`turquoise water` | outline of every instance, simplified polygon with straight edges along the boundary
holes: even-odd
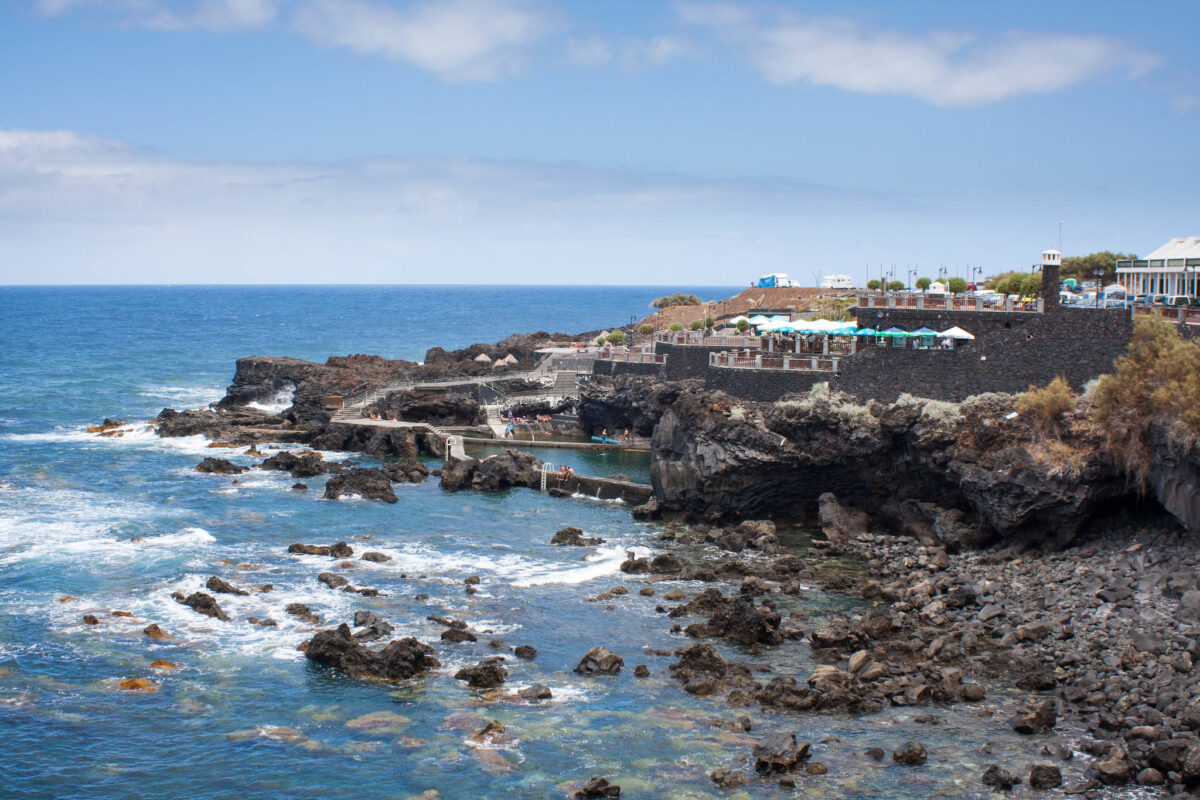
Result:
[[[314,359],[357,351],[418,359],[429,345],[456,347],[522,330],[600,328],[644,312],[655,288],[178,288],[0,289],[0,485],[0,532],[0,730],[3,734],[0,798],[405,798],[436,790],[442,798],[559,797],[592,775],[606,775],[632,797],[728,797],[706,778],[710,770],[741,763],[759,734],[789,729],[818,744],[815,756],[831,765],[829,776],[802,779],[829,797],[912,797],[975,794],[982,766],[1002,755],[1031,758],[1041,743],[1011,736],[1000,718],[978,718],[970,707],[936,711],[946,722],[933,728],[913,721],[929,709],[893,710],[872,718],[774,716],[685,695],[668,677],[669,651],[689,644],[655,608],[672,582],[654,584],[655,598],[637,594],[648,579],[623,575],[616,569],[628,549],[648,554],[658,543],[656,526],[632,521],[626,505],[583,499],[558,501],[524,489],[493,495],[445,494],[434,483],[397,487],[397,505],[321,501],[320,478],[303,494],[290,491],[291,476],[253,472],[238,478],[196,474],[194,464],[215,452],[198,439],[160,440],[140,426],[123,438],[99,438],[83,429],[107,415],[141,424],[164,406],[193,407],[220,398],[238,355],[285,354]],[[283,611],[292,602],[305,602],[330,625],[366,609],[437,648],[441,670],[396,687],[352,681],[306,661],[296,647],[316,630]],[[451,677],[458,668],[521,643],[540,650],[535,661],[510,660],[509,691],[540,682],[552,688],[553,700],[534,707],[506,693],[476,693]],[[271,584],[273,591],[217,598],[232,620],[210,620],[172,601],[170,593],[196,591],[211,574],[247,588]],[[553,452],[545,457],[584,472],[645,477],[645,454]],[[290,542],[338,542],[391,554],[392,562],[338,567],[326,557],[286,555]],[[891,747],[914,735],[931,748],[930,764],[915,770],[869,763],[860,755],[865,746]],[[623,656],[627,667],[618,677],[585,679],[570,670],[593,645],[606,645]],[[780,605],[813,620],[849,601],[813,589]],[[480,638],[477,644],[443,644],[429,614],[465,619]],[[328,590],[315,577],[329,568],[385,594],[372,598]],[[597,548],[552,548],[548,538],[567,524],[608,540]],[[807,644],[783,644],[778,672],[808,675]],[[508,727],[509,740],[481,747],[467,737],[493,718]],[[724,732],[711,721],[745,713],[755,721],[752,735]],[[151,681],[152,693],[125,692],[117,684],[133,677]],[[755,784],[733,796],[775,796],[773,784]],[[618,584],[631,593],[598,603],[590,598]],[[141,632],[155,622],[173,637],[156,642]],[[479,594],[466,595],[462,580],[479,575]],[[250,616],[274,619],[275,629],[250,624]],[[632,676],[638,663],[650,666],[650,679]],[[149,666],[158,659],[178,665],[173,671]],[[727,656],[763,661],[726,647]],[[249,465],[251,456],[217,452]],[[700,288],[706,298],[728,293]]]

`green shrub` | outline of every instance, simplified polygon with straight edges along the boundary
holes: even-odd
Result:
[[[650,335],[653,331],[653,326],[648,323],[643,323],[637,329],[639,334],[644,335]]]
[[[619,346],[623,344],[626,337],[624,332],[620,330],[614,330],[607,337],[607,342],[610,344]]]
[[[707,316],[704,320],[704,327],[710,329],[714,327],[716,323],[715,317]]]
[[[887,291],[899,291],[905,288],[903,281],[893,280],[895,281],[889,281],[886,285]]]
[[[701,300],[694,294],[675,293],[673,295],[661,297],[652,302],[652,307],[661,309],[673,306],[682,306],[701,305]]]
[[[932,283],[930,279],[925,277],[917,278],[916,284],[916,288],[922,291],[925,291],[929,289]]]
[[[1063,414],[1074,409],[1079,399],[1063,376],[1060,376],[1055,378],[1044,387],[1039,388],[1031,385],[1027,391],[1017,397],[1015,405],[1017,412],[1027,419],[1038,433],[1042,435],[1057,434],[1059,422]]]
[[[680,323],[676,322],[672,323],[668,326],[668,330],[674,332],[679,332],[684,330],[684,326]]]
[[[745,333],[751,326],[747,319],[742,319],[737,322],[736,328],[739,333]]]
[[[604,345],[606,341],[606,336],[599,336],[596,340],[596,344],[600,346]]]
[[[703,330],[704,326],[703,320],[693,320],[690,324],[690,330],[695,331],[699,331]]]

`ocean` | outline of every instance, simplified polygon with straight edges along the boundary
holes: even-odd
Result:
[[[254,471],[238,477],[198,474],[194,465],[212,454],[251,464],[239,451],[213,450],[200,438],[160,439],[144,424],[164,407],[196,408],[221,398],[239,356],[286,355],[318,361],[355,352],[419,361],[428,347],[455,348],[534,330],[573,332],[624,324],[649,312],[649,301],[679,287],[169,287],[0,288],[0,742],[0,798],[303,798],[345,796],[368,800],[564,797],[592,776],[606,776],[628,797],[729,797],[707,777],[716,768],[743,766],[757,737],[785,730],[811,742],[830,774],[808,780],[828,798],[984,795],[976,777],[989,761],[1032,759],[1040,743],[1013,736],[1000,719],[979,719],[968,706],[936,710],[940,725],[920,724],[921,709],[891,709],[871,717],[768,714],[686,694],[670,676],[671,653],[691,643],[657,608],[672,587],[694,593],[704,586],[619,573],[626,552],[649,554],[657,547],[658,526],[633,521],[625,504],[586,499],[558,500],[523,488],[493,495],[442,492],[435,482],[397,486],[398,504],[320,500],[320,478],[307,493],[292,492],[287,474]],[[398,686],[355,681],[308,662],[297,648],[317,629],[284,611],[290,603],[305,603],[329,626],[367,610],[437,649],[441,670]],[[288,544],[348,542],[357,553],[351,567],[338,569],[355,584],[380,589],[379,598],[333,591],[315,580],[330,558],[286,554]],[[623,473],[645,481],[649,456],[554,451],[553,460],[589,474]],[[229,622],[199,616],[170,597],[199,590],[212,574],[252,591],[246,596],[218,595]],[[474,691],[452,677],[457,668],[506,652],[510,674],[501,694]],[[891,748],[909,737],[926,742],[931,761],[917,770],[876,764],[860,755],[867,746]],[[780,608],[814,624],[854,601],[808,587]],[[618,676],[585,679],[571,671],[588,648],[604,644],[625,658]],[[787,643],[772,672],[804,679],[813,668],[805,644]],[[478,636],[478,643],[444,644],[432,616],[462,618]],[[569,524],[606,541],[592,548],[552,547],[550,536]],[[131,423],[127,436],[106,439],[85,430],[108,416]],[[552,699],[531,705],[511,693],[538,682],[551,688]],[[469,737],[493,719],[506,727],[502,738],[481,744]],[[773,781],[742,786],[733,797],[777,796]],[[753,732],[731,732],[713,724],[746,714]],[[693,287],[682,290],[719,300],[737,288]],[[511,658],[511,648],[525,643],[540,651],[531,662]],[[393,557],[380,564],[356,560],[368,548]],[[152,623],[170,635],[156,641],[142,631]],[[763,661],[724,644],[726,657]],[[146,680],[150,690],[129,691],[121,682]],[[463,591],[468,576],[480,577],[477,595]],[[595,598],[618,584],[629,594]],[[650,678],[633,677],[636,664],[648,665]],[[275,620],[275,628],[250,624],[251,617]]]

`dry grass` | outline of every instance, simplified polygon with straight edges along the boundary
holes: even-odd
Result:
[[[1200,436],[1200,343],[1183,339],[1175,325],[1153,317],[1143,317],[1136,320],[1132,339],[1126,354],[1116,360],[1114,374],[1103,376],[1093,395],[1097,418],[1105,433],[1109,452],[1120,462],[1136,485],[1144,487],[1153,459],[1149,437],[1151,428],[1156,426],[1166,434],[1168,447],[1182,449]]]
[[[1023,448],[1034,464],[1047,469],[1047,477],[1075,480],[1080,477],[1089,454],[1058,439],[1041,439],[1030,443]]]
[[[1062,416],[1076,407],[1078,398],[1064,377],[1058,376],[1044,387],[1039,388],[1031,385],[1027,391],[1016,398],[1015,406],[1019,414],[1027,420],[1040,436],[1059,435]]]

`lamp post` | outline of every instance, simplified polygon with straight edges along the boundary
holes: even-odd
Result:
[[[911,291],[913,287],[913,278],[917,271],[914,267],[909,267],[907,270],[907,288]]]

